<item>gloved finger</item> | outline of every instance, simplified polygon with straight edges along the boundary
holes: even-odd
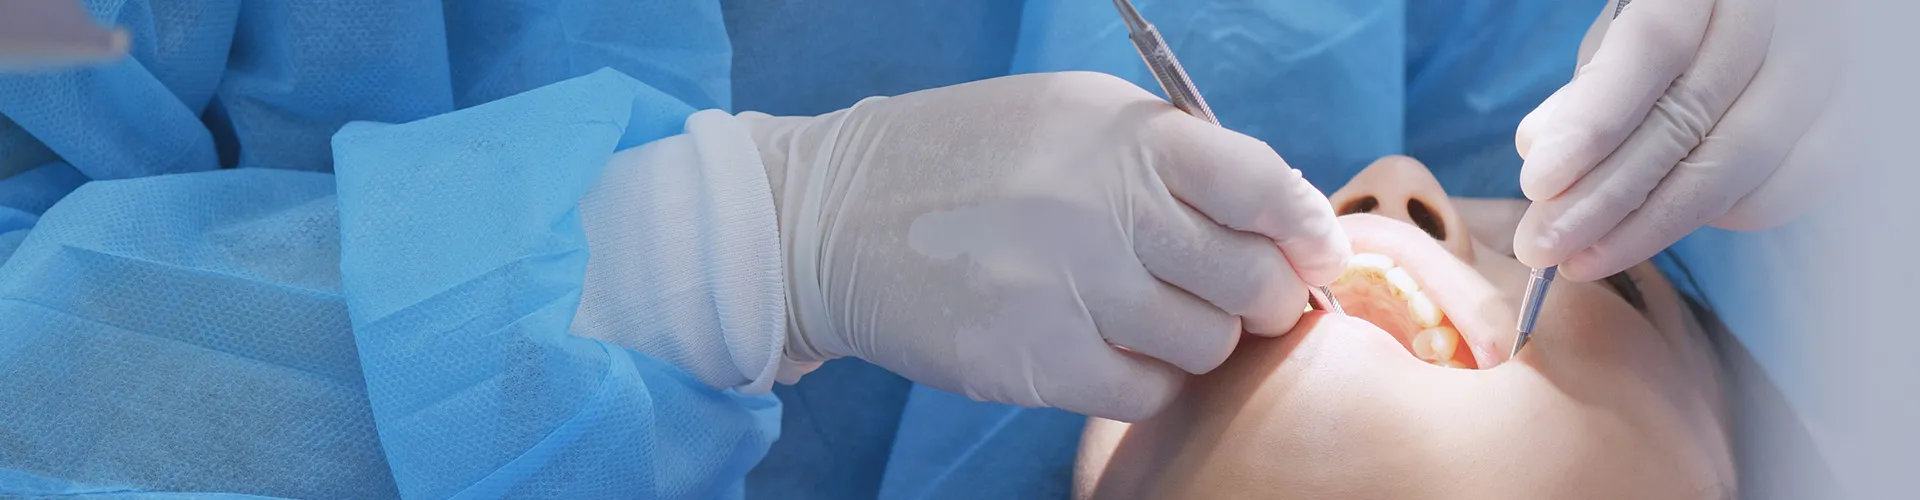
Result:
[[[1272,241],[1261,235],[1239,231],[1221,226],[1206,216],[1169,197],[1160,202],[1136,208],[1133,250],[1151,276],[1198,297],[1222,313],[1243,318],[1245,331],[1265,336],[1276,336],[1286,333],[1298,319],[1306,303],[1307,288]]]
[[[1187,374],[1173,365],[1108,345],[1097,337],[1074,336],[1086,342],[1051,352],[1056,357],[1039,359],[1028,367],[1036,372],[1033,390],[1043,405],[1085,415],[1126,422],[1137,422],[1155,415],[1176,399],[1187,379]]]
[[[1520,184],[1525,195],[1534,201],[1550,199],[1566,191],[1616,149],[1647,116],[1655,101],[1691,64],[1703,40],[1713,9],[1713,0],[1664,0],[1634,3],[1609,25],[1606,37],[1589,62],[1580,68],[1578,77],[1563,90],[1567,94],[1557,110],[1540,125],[1530,141],[1529,153],[1522,167]]]
[[[1648,121],[1652,121],[1662,113],[1672,114],[1671,119],[1684,125],[1698,125],[1687,129],[1696,133],[1689,137],[1676,137],[1680,142],[1662,149],[1669,150],[1692,146],[1713,120],[1722,115],[1757,71],[1766,53],[1753,48],[1765,46],[1771,33],[1775,7],[1772,1],[1742,0],[1723,0],[1713,12],[1713,21],[1708,27],[1693,63],[1656,102]],[[1522,157],[1527,158],[1534,139],[1551,120],[1547,119],[1570,93],[1571,84],[1556,91],[1523,119],[1516,134],[1516,144]],[[1604,30],[1610,12],[1604,12],[1595,30]],[[1618,149],[1636,148],[1634,137],[1630,136]],[[1583,51],[1596,49],[1583,42]],[[1677,161],[1685,151],[1672,154]],[[1583,66],[1591,54],[1582,57]]]
[[[1529,155],[1529,151],[1542,123],[1547,122],[1546,117],[1551,116],[1555,108],[1566,93],[1567,86],[1563,85],[1523,118],[1516,132],[1516,147],[1520,156],[1524,159]],[[1617,12],[1619,0],[1610,0],[1602,11],[1597,13],[1596,19],[1585,34],[1580,45],[1575,68],[1577,74],[1569,81],[1578,80],[1578,70],[1591,61]]]
[[[1591,281],[1615,274],[1649,259],[1725,211],[1745,192],[1758,184],[1758,180],[1741,171],[1744,166],[1714,160],[1707,162],[1688,160],[1673,170],[1648,197],[1646,202],[1593,244],[1567,258],[1559,267],[1559,277],[1576,281]]]
[[[1350,242],[1337,222],[1328,198],[1263,142],[1189,116],[1169,113],[1149,120],[1144,141],[1155,170],[1172,194],[1215,222],[1230,228],[1262,235],[1278,244],[1293,270],[1309,285],[1325,285],[1338,278],[1351,254]]]
[[[1590,62],[1603,41],[1612,22],[1625,8],[1621,4],[1622,0],[1609,0],[1601,11],[1596,13],[1596,19],[1584,34],[1578,49],[1578,55],[1576,61],[1576,70]]]
[[[1523,160],[1527,158],[1534,143],[1534,138],[1541,133],[1541,126],[1550,121],[1547,117],[1552,116],[1555,111],[1568,93],[1566,86],[1562,86],[1522,119],[1516,130],[1515,144],[1517,152]]]
[[[1722,0],[1692,68],[1675,80],[1640,125],[1615,150],[1575,184],[1574,190],[1536,204],[1528,210],[1536,213],[1522,238],[1515,238],[1516,256],[1532,267],[1552,266],[1593,244],[1647,202],[1649,196],[1674,167],[1694,149],[1741,95],[1761,66],[1774,18],[1773,2],[1769,0]],[[1537,215],[1557,214],[1554,218]]]
[[[1588,175],[1570,189],[1554,198],[1530,203],[1514,232],[1513,248],[1516,259],[1529,267],[1541,268],[1563,264],[1570,256],[1591,246],[1610,232],[1631,213],[1646,203],[1649,195],[1664,176],[1670,172],[1669,168],[1609,162]],[[1636,134],[1659,134],[1656,130],[1648,128]],[[1564,267],[1559,275],[1567,277]]]
[[[1754,194],[1774,177],[1788,179],[1807,175],[1796,172],[1781,176],[1778,169],[1789,154],[1811,143],[1802,140],[1827,106],[1834,87],[1836,51],[1822,49],[1828,43],[1805,38],[1818,31],[1801,29],[1793,23],[1818,22],[1819,12],[1786,12],[1763,66],[1703,141],[1666,177],[1643,205],[1592,247],[1569,258],[1560,268],[1560,275],[1574,279],[1591,279],[1610,275],[1648,259],[1700,227],[1725,216],[1745,199],[1767,200]],[[1824,161],[1805,158],[1811,165]]]
[[[1843,157],[1856,149],[1845,145],[1854,137],[1841,128],[1838,117],[1857,107],[1850,94],[1840,91],[1847,71],[1845,36],[1837,30],[1838,5],[1822,3],[1813,5],[1803,2],[1784,8],[1766,63],[1745,94],[1714,131],[1726,140],[1703,145],[1695,153],[1696,157],[1772,170],[1765,181],[1710,223],[1717,227],[1736,230],[1761,230],[1776,227],[1809,210],[1832,192],[1854,164]]]
[[[1130,274],[1124,280],[1098,289],[1082,290],[1087,309],[1102,336],[1110,343],[1171,364],[1189,373],[1205,373],[1219,366],[1233,350],[1241,333],[1240,319],[1177,287],[1154,278],[1145,269],[1135,268],[1124,272]]]

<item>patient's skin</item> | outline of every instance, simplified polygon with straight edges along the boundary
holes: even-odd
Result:
[[[1216,371],[1194,379],[1169,411],[1134,425],[1094,419],[1085,430],[1076,472],[1075,498],[1451,498],[1474,499],[1569,498],[1731,498],[1735,483],[1715,354],[1672,286],[1648,264],[1628,271],[1645,309],[1637,308],[1606,282],[1556,282],[1535,337],[1515,360],[1506,359],[1513,335],[1514,310],[1529,271],[1507,251],[1521,201],[1449,199],[1422,165],[1406,157],[1391,157],[1378,161],[1332,198],[1337,208],[1350,213],[1359,198],[1374,196],[1373,213],[1342,216],[1357,253],[1384,253],[1406,269],[1463,335],[1474,369],[1446,368],[1413,357],[1404,340],[1361,320],[1310,312],[1289,335],[1273,339],[1245,338],[1233,357]],[[1432,217],[1408,215],[1407,200],[1419,199]],[[1442,226],[1443,242],[1421,229]]]

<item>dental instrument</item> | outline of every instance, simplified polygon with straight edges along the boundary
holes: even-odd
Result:
[[[1518,332],[1509,357],[1517,356],[1521,348],[1529,341],[1550,286],[1557,274],[1557,265],[1541,269],[1533,269],[1530,274],[1528,284],[1523,297],[1520,314],[1516,327]]]
[[[1169,102],[1184,112],[1218,126],[1219,122],[1197,90],[1163,38],[1154,26],[1146,21],[1129,0],[1113,0],[1129,32],[1129,39],[1167,95]],[[1318,293],[1318,301],[1325,309],[1340,315],[1346,314],[1327,286],[1310,287],[1310,291]]]
[[[1509,357],[1514,357],[1529,340],[1534,330],[1545,299],[1553,281],[1557,274],[1557,266],[1532,269],[1522,302],[1516,326],[1517,333]],[[1614,9],[1612,17],[1617,18],[1633,0],[1620,0]]]

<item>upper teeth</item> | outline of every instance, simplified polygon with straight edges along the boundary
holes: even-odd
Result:
[[[1348,262],[1348,272],[1359,270],[1378,270],[1378,272],[1383,273],[1396,267],[1396,263],[1391,258],[1381,254],[1365,253],[1359,253],[1352,256]]]
[[[1423,292],[1416,291],[1410,293],[1407,298],[1409,310],[1418,326],[1422,328],[1433,328],[1439,326],[1445,317],[1439,309]]]
[[[1409,341],[1416,357],[1435,365],[1460,368],[1465,366],[1453,359],[1461,339],[1460,334],[1450,326],[1445,315],[1439,308],[1424,292],[1410,273],[1397,265],[1393,259],[1382,254],[1358,253],[1351,258],[1343,280],[1354,278],[1375,278],[1386,283],[1389,294],[1407,303],[1407,311],[1420,329]]]
[[[1391,286],[1391,290],[1397,298],[1406,300],[1410,297],[1419,293],[1421,289],[1408,272],[1401,268],[1396,267],[1386,272],[1385,277],[1388,282]]]

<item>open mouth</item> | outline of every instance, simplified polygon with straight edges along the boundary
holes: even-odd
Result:
[[[1419,228],[1408,223],[1369,214],[1354,214],[1341,217],[1356,252],[1344,275],[1329,287],[1349,315],[1369,322],[1390,334],[1415,357],[1434,366],[1468,369],[1489,368],[1505,360],[1497,346],[1500,330],[1492,318],[1511,317],[1511,307],[1503,305],[1491,284]]]

